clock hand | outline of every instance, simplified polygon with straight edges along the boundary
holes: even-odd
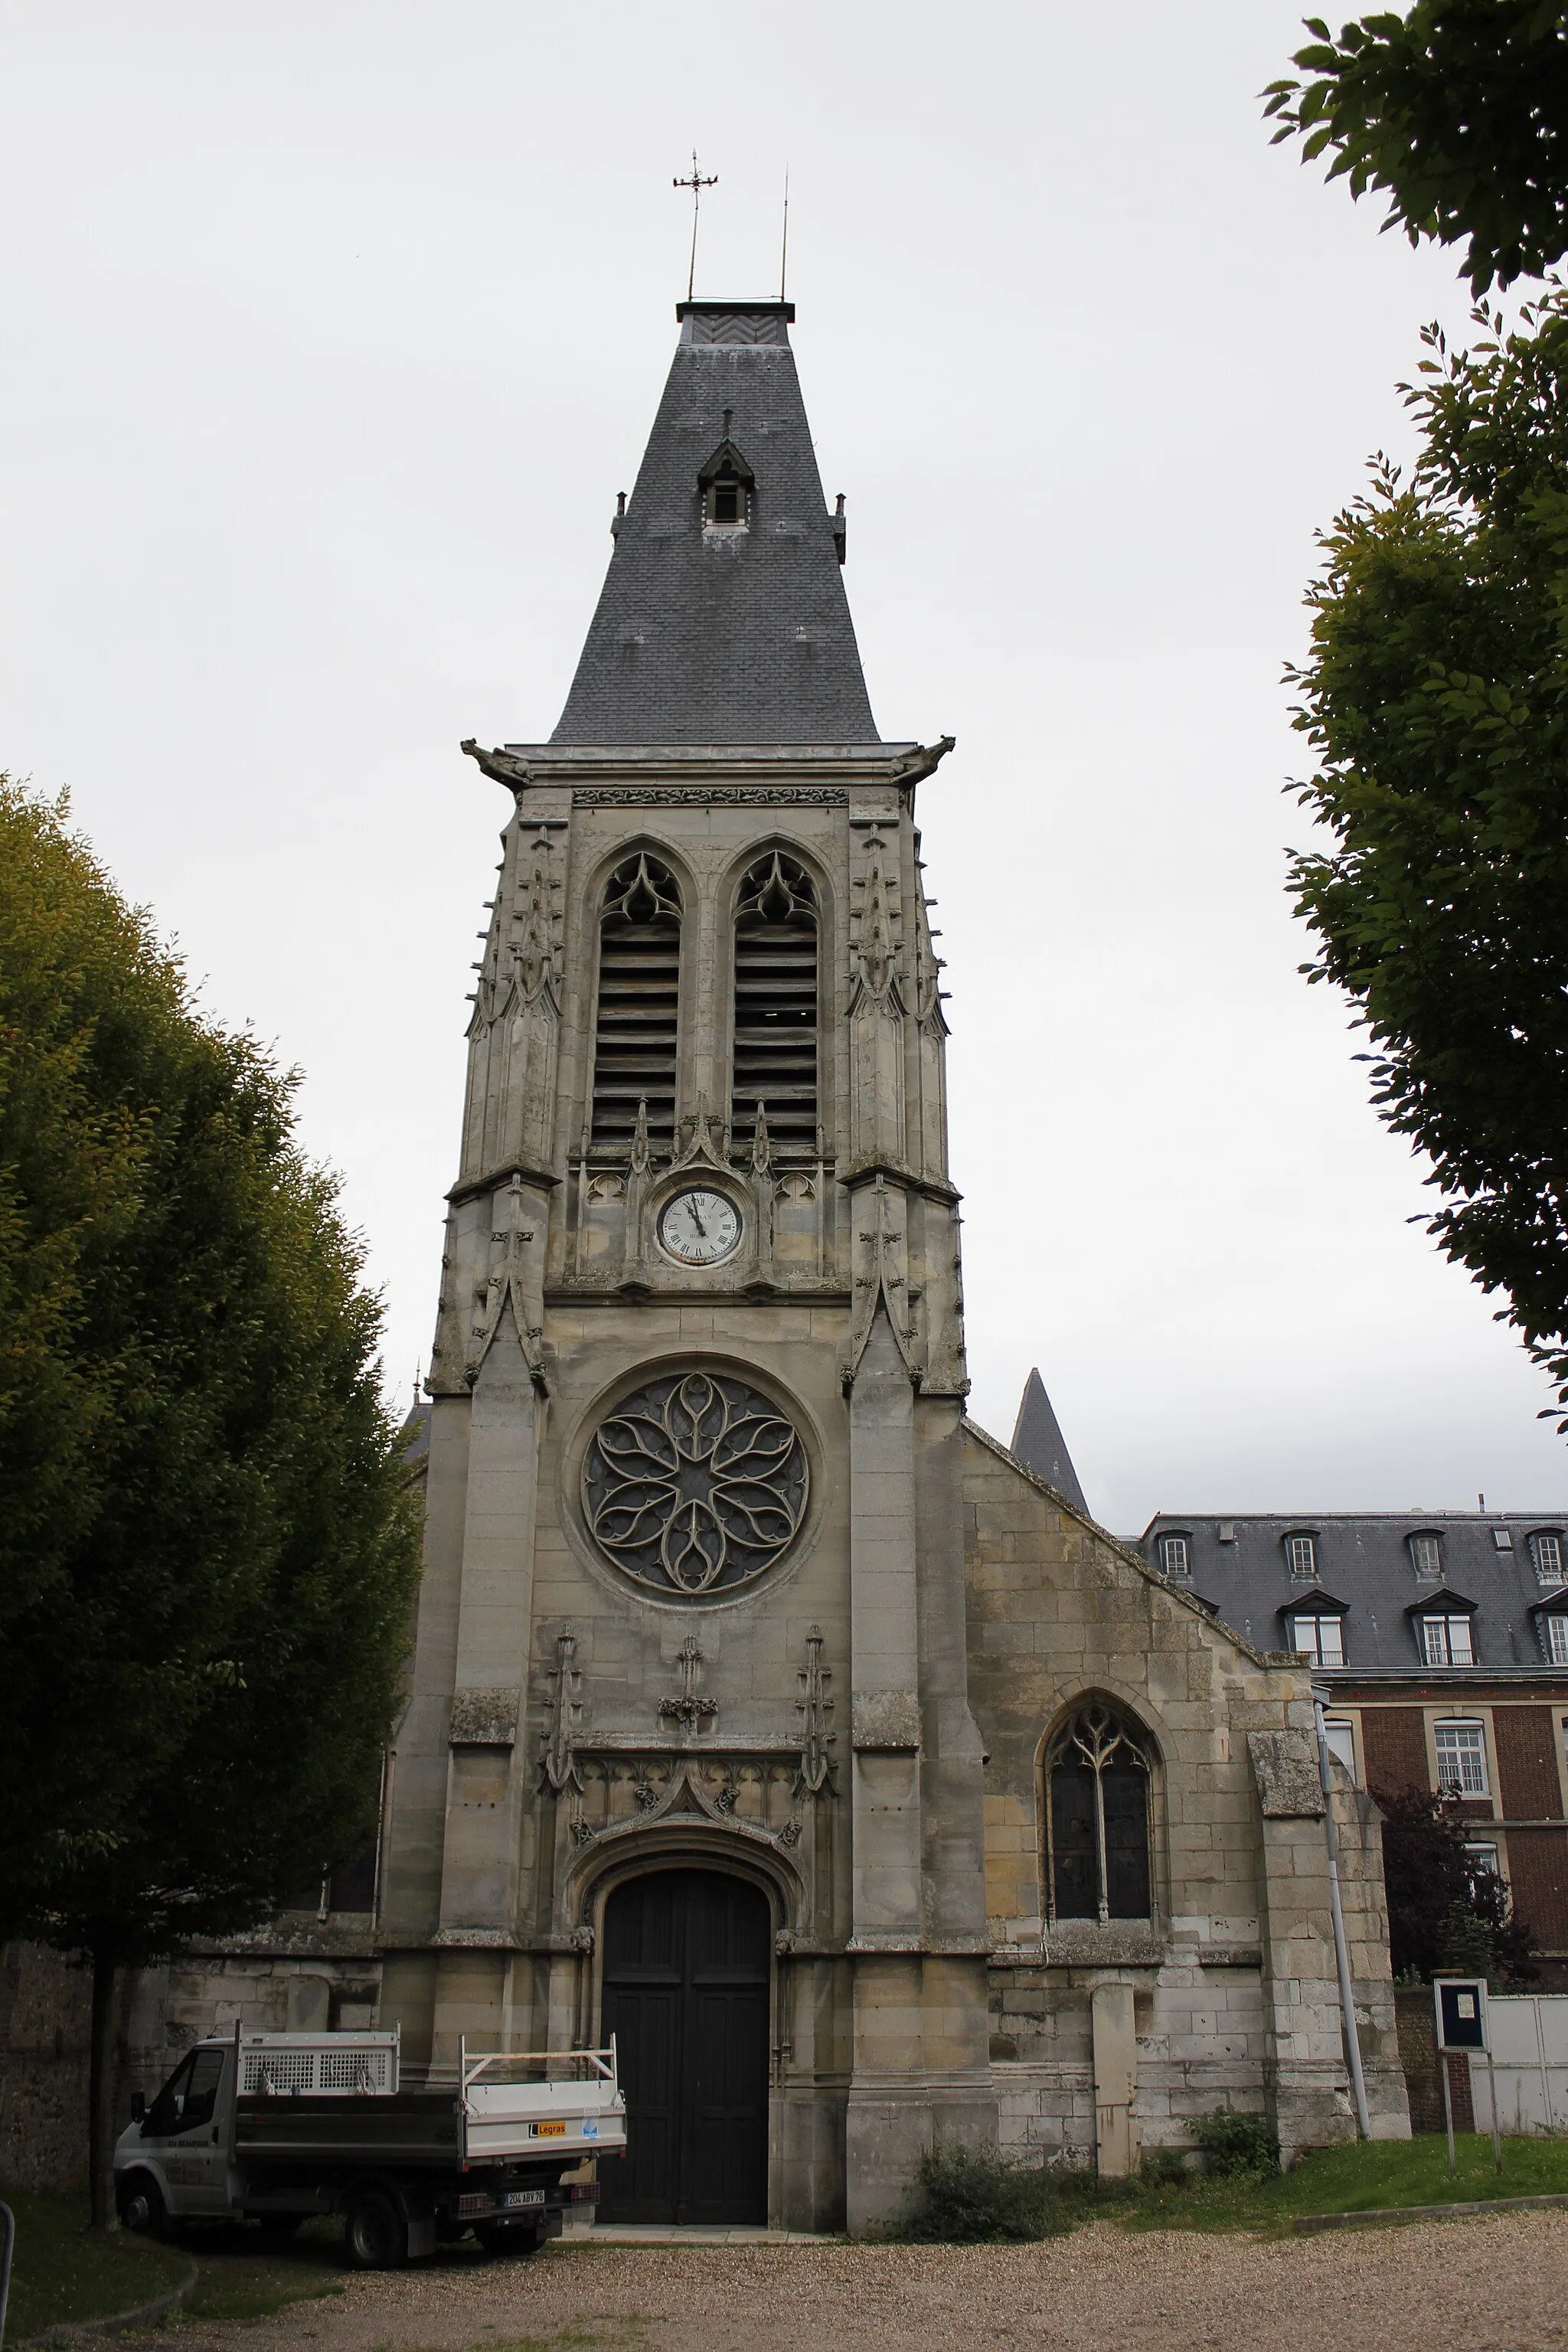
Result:
[[[699,1235],[703,1238],[707,1238],[707,1229],[702,1222],[696,1200],[693,1196],[689,1204],[692,1219]]]

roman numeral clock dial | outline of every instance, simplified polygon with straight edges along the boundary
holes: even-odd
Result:
[[[730,1199],[713,1189],[692,1187],[676,1193],[665,1206],[658,1219],[658,1238],[666,1254],[682,1266],[705,1267],[718,1264],[732,1254],[741,1238],[741,1217]]]

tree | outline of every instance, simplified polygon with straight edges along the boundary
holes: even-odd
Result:
[[[292,1133],[293,1076],[195,1011],[181,968],[52,808],[0,778],[0,1666],[6,1699],[0,1717],[0,1934],[29,1933],[90,1959],[93,1970],[92,2168],[96,2220],[109,2223],[110,2046],[113,1975],[188,1939],[257,1925],[307,1877],[347,1860],[366,1836],[365,1803],[398,1694],[417,1558],[396,1433],[377,1393],[380,1303],[358,1284],[362,1250],[337,1216],[333,1179],[303,1160]]]
[[[1299,134],[1304,162],[1331,152],[1330,179],[1345,176],[1356,199],[1370,186],[1388,190],[1392,201],[1384,228],[1402,223],[1413,246],[1425,236],[1450,246],[1468,239],[1465,272],[1477,297],[1523,274],[1541,276],[1568,250],[1568,24],[1563,8],[1544,0],[1421,0],[1405,16],[1383,13],[1344,25],[1336,42],[1324,19],[1303,20],[1315,40],[1291,59],[1311,80],[1281,79],[1265,90],[1266,115],[1280,120],[1275,142]]]
[[[1286,675],[1304,697],[1293,718],[1320,763],[1299,796],[1333,839],[1293,856],[1289,883],[1317,949],[1307,977],[1344,988],[1373,1040],[1373,1099],[1381,1116],[1427,1156],[1444,1204],[1427,1224],[1448,1255],[1512,1303],[1503,1311],[1568,1401],[1568,289],[1554,284],[1509,333],[1496,310],[1478,310],[1475,347],[1452,353],[1432,326],[1419,387],[1402,386],[1419,424],[1422,447],[1408,478],[1379,457],[1370,487],[1321,537],[1325,569],[1307,597],[1312,614],[1310,658]]]
[[[1398,1795],[1379,1795],[1384,1818],[1383,1844],[1392,1969],[1395,1977],[1428,1979],[1441,1970],[1469,1970],[1500,1983],[1532,1980],[1540,1975],[1530,1956],[1533,1939],[1530,1927],[1513,1917],[1506,1886],[1496,1872],[1478,1868],[1466,1845],[1470,1828],[1457,1800],[1414,1787]]]

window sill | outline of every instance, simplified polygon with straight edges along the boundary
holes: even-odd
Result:
[[[1042,1943],[1045,1964],[1094,1966],[1109,1965],[1161,1966],[1169,1955],[1166,1941],[1151,1922],[1132,1920],[1092,1921],[1058,1921],[1046,1929]]]

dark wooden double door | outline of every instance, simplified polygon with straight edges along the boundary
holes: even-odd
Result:
[[[613,1891],[605,1908],[604,1934],[604,2032],[616,2036],[621,2079],[627,2099],[628,2153],[601,2164],[601,2215],[605,2221],[711,2224],[763,2223],[767,2219],[767,2137],[770,1914],[764,1895],[745,1882],[717,1873],[682,1869],[639,1877]]]

